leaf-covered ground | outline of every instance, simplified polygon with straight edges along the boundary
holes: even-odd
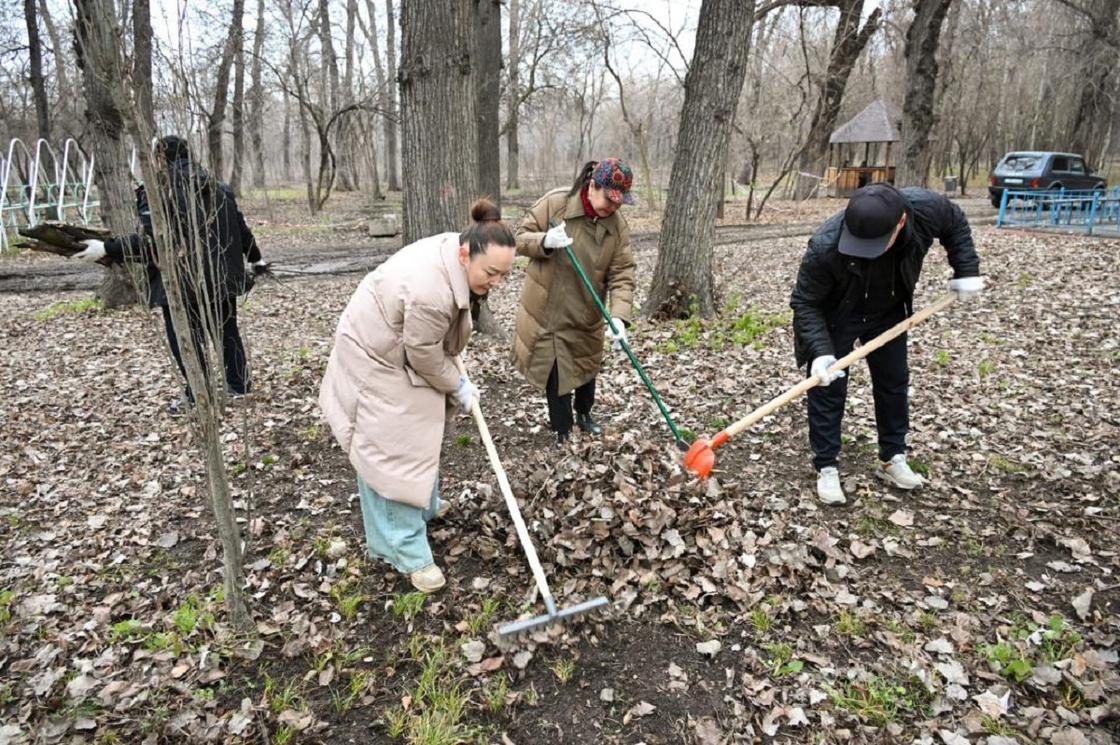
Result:
[[[512,372],[506,340],[476,336],[465,358],[484,390],[483,407],[561,605],[606,594],[609,612],[508,645],[498,645],[494,625],[542,609],[473,424],[461,417],[448,426],[441,476],[455,510],[431,528],[433,547],[449,578],[445,591],[423,601],[401,577],[365,556],[353,472],[317,417],[316,396],[336,320],[361,274],[262,283],[240,308],[257,388],[250,402],[231,409],[224,439],[245,537],[248,588],[261,645],[238,643],[223,626],[219,552],[202,472],[185,422],[164,411],[178,390],[156,316],[139,310],[105,313],[82,302],[89,293],[0,294],[0,484],[0,742],[647,743],[1108,743],[1120,740],[1120,538],[1119,242],[1008,232],[978,225],[976,235],[990,289],[977,304],[954,305],[911,334],[913,463],[930,479],[917,493],[894,492],[870,476],[875,459],[873,410],[866,367],[854,368],[844,429],[843,475],[850,504],[833,509],[817,506],[801,401],[718,450],[717,472],[706,484],[687,479],[656,410],[622,356],[608,357],[596,410],[609,432],[560,448],[547,431],[543,399]],[[795,383],[787,299],[805,237],[731,239],[716,249],[726,311],[721,321],[638,325],[631,340],[681,427],[708,435]],[[281,225],[260,204],[252,212],[267,252],[278,260],[365,239],[355,226]],[[918,305],[940,295],[949,269],[936,246],[926,264]],[[498,319],[509,329],[521,281],[520,270],[491,301]],[[657,253],[648,224],[636,240],[643,296]]]

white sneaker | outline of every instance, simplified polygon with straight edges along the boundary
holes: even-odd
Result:
[[[829,505],[846,504],[846,499],[841,486],[838,469],[834,467],[825,467],[819,471],[817,485],[817,492],[819,500],[823,503]]]
[[[432,593],[444,587],[445,583],[445,579],[443,573],[437,565],[433,563],[421,569],[411,573],[409,576],[412,585],[418,590],[425,593]]]
[[[913,471],[908,464],[904,453],[894,455],[889,463],[881,463],[876,473],[878,477],[892,485],[905,490],[912,490],[924,484],[924,479]]]

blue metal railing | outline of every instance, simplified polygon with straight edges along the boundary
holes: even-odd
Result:
[[[1120,186],[1109,190],[1003,190],[996,224],[1000,227],[1025,227],[1082,232],[1088,234],[1120,234]]]

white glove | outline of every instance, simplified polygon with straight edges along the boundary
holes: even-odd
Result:
[[[833,381],[846,376],[843,370],[828,372],[827,368],[837,362],[837,357],[830,355],[824,355],[814,359],[811,365],[810,374],[818,376],[820,380],[818,385],[823,386],[829,386]]]
[[[566,234],[564,221],[549,230],[545,235],[543,242],[543,246],[547,249],[558,249],[571,244],[571,238]]]
[[[949,289],[956,294],[957,300],[966,301],[975,298],[984,288],[984,278],[979,276],[972,276],[953,279],[949,280]]]
[[[605,334],[607,338],[613,342],[612,346],[615,351],[620,350],[622,346],[622,342],[628,340],[626,327],[622,319],[616,317],[611,319],[611,323],[607,325]],[[618,330],[617,333],[612,331],[611,324]]]
[[[470,413],[473,401],[480,397],[480,391],[465,375],[461,375],[459,379],[459,384],[455,395],[464,413]]]
[[[92,262],[96,262],[105,257],[106,254],[103,241],[95,239],[87,239],[80,242],[87,248],[71,256],[72,258]]]

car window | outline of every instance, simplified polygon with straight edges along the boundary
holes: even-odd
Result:
[[[1086,169],[1083,160],[1079,158],[1069,158],[1069,171],[1076,174],[1086,174]]]
[[[1069,171],[1069,158],[1065,156],[1055,156],[1053,160],[1052,171],[1065,172]]]
[[[1040,156],[1036,155],[1020,154],[1013,153],[1006,156],[1004,160],[999,167],[1000,170],[1011,172],[1028,171],[1036,170],[1039,166]]]

